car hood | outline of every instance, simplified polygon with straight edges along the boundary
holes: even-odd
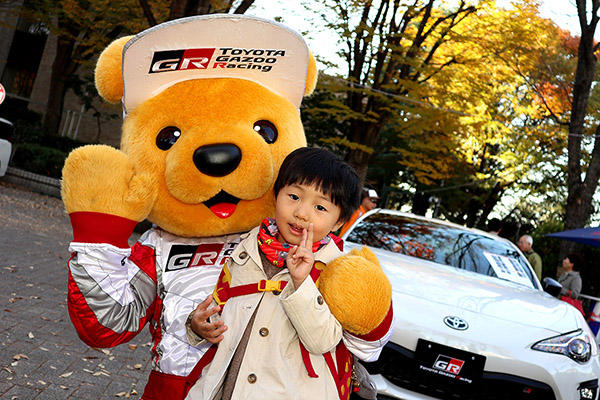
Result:
[[[445,311],[456,308],[523,325],[551,330],[557,333],[562,333],[576,329],[579,325],[575,308],[540,290],[526,287],[515,283],[484,275],[378,249],[371,248],[376,254],[386,274],[392,283],[394,299],[406,296],[423,299],[429,302],[442,304]]]

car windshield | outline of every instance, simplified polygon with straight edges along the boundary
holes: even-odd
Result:
[[[525,260],[510,244],[500,240],[496,240],[461,228],[437,223],[433,221],[422,220],[403,215],[396,215],[379,212],[369,216],[353,228],[346,240],[352,242],[435,262],[486,275],[508,280],[531,287],[536,287],[532,273]]]

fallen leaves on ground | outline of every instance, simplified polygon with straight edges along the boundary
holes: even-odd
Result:
[[[122,397],[129,398],[132,396],[138,395],[138,393],[135,389],[131,389],[129,392],[125,392],[125,391],[115,394],[115,397]]]

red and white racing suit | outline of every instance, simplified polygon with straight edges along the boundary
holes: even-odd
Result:
[[[223,265],[242,238],[240,234],[200,238],[186,238],[173,235],[158,228],[149,229],[130,249],[127,242],[137,222],[112,215],[88,212],[77,212],[70,215],[75,239],[68,248],[72,253],[69,263],[68,308],[70,317],[81,339],[90,346],[104,348],[127,342],[139,333],[148,322],[153,340],[153,369],[143,395],[145,400],[172,399],[184,399],[186,378],[210,345],[206,344],[195,347],[188,344],[185,323],[189,313],[212,293]],[[344,332],[344,344],[358,359],[374,362],[391,335],[391,311],[388,318],[368,336],[358,337]]]

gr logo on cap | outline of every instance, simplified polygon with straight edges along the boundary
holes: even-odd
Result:
[[[203,16],[194,16],[164,23],[140,33],[127,42],[123,50],[123,105],[125,113],[129,113],[146,100],[179,82],[194,79],[225,78],[245,79],[256,83],[285,98],[296,107],[300,106],[304,92],[309,60],[309,50],[302,37],[291,29],[275,22],[245,15],[212,14]]]

